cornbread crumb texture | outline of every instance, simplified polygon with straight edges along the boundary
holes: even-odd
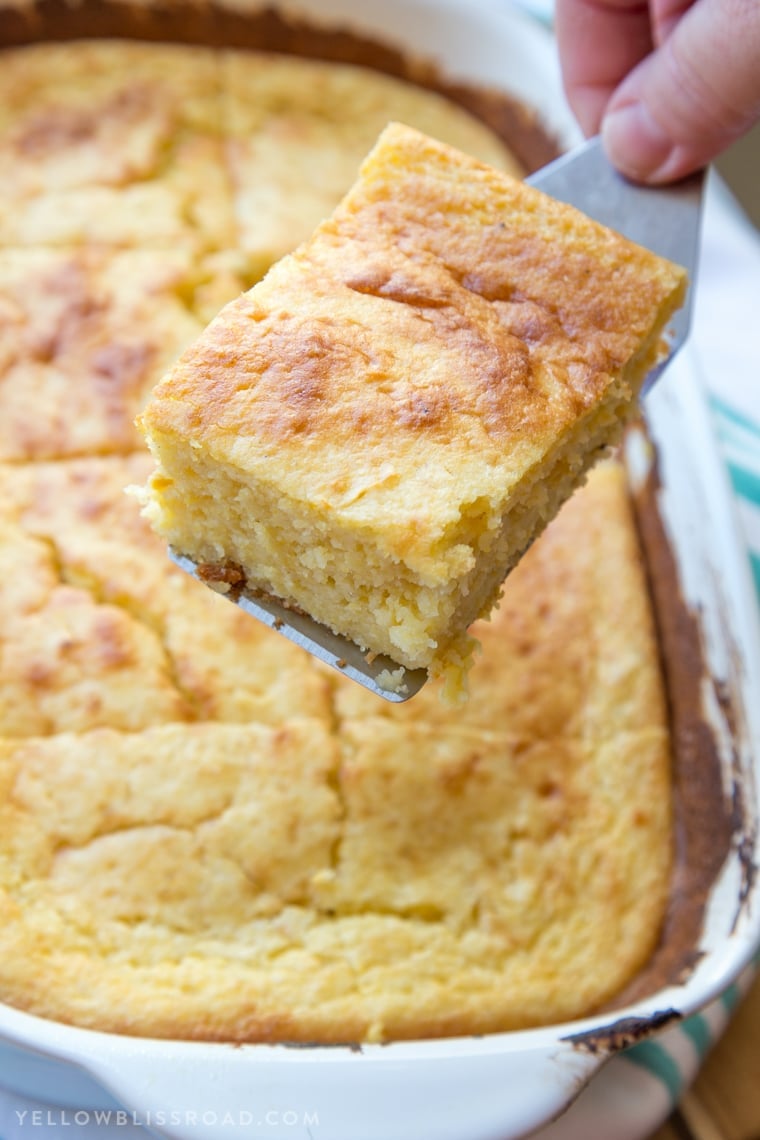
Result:
[[[461,674],[470,648],[463,631],[495,601],[505,574],[578,483],[591,462],[618,436],[639,386],[659,351],[662,328],[684,293],[684,272],[511,178],[405,126],[393,124],[383,133],[352,190],[306,244],[277,264],[259,284],[227,307],[156,388],[140,422],[159,465],[148,491],[148,515],[174,548],[204,563],[229,561],[242,567],[251,585],[294,603],[337,632],[408,667]]]
[[[305,65],[260,57],[248,72],[238,54],[96,42],[3,52],[0,70],[0,750],[0,1001],[62,1022],[139,1035],[228,1040],[374,1040],[519,1027],[587,1012],[613,995],[646,960],[661,928],[670,868],[668,748],[651,623],[620,469],[599,470],[518,570],[492,623],[483,624],[471,702],[456,723],[430,686],[410,707],[365,704],[357,689],[177,570],[123,488],[144,484],[154,464],[133,432],[132,419],[168,362],[284,248],[277,184],[281,148],[318,151],[322,116],[350,148],[354,134],[337,120],[354,105],[368,121],[381,100],[408,96],[345,69]],[[248,215],[245,187],[259,133],[272,168],[258,167],[256,181],[273,187],[269,223],[261,195]],[[269,108],[258,122],[244,122],[247,97]],[[304,201],[304,237],[317,219]],[[325,209],[327,177],[312,202]]]
[[[631,524],[624,474],[618,465],[606,461],[593,471],[588,485],[565,504],[559,516],[510,574],[498,607],[470,630],[481,648],[476,652],[469,697],[465,704],[453,706],[442,703],[439,684],[428,683],[409,703],[395,706],[378,700],[360,686],[338,677],[335,702],[340,716],[351,718],[388,715],[401,724],[428,720],[444,727],[463,725],[485,730],[502,723],[525,737],[544,739],[571,737],[591,741],[638,729],[646,723],[665,724],[666,716],[659,672],[651,666],[658,651],[637,536]]]

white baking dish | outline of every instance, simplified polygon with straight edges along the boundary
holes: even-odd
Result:
[[[687,978],[613,1014],[535,1030],[471,1038],[346,1048],[342,1047],[232,1046],[128,1038],[72,1028],[0,1006],[0,1083],[41,1100],[82,1109],[113,1106],[114,1098],[157,1134],[190,1140],[229,1140],[229,1136],[332,1140],[501,1140],[525,1136],[563,1111],[604,1062],[628,1041],[657,1033],[663,1025],[704,1006],[738,976],[760,944],[760,902],[750,867],[756,859],[756,770],[760,760],[760,639],[754,593],[736,531],[729,491],[714,445],[693,360],[684,352],[647,400],[647,417],[659,458],[661,515],[675,556],[683,596],[700,621],[709,671],[704,680],[704,701],[721,748],[726,793],[741,801],[734,846],[710,894],[697,964]],[[449,77],[502,86],[536,105],[566,143],[575,133],[562,99],[557,68],[549,39],[538,28],[496,0],[298,0],[285,10],[330,23],[341,22],[439,61]],[[652,456],[642,437],[634,437],[628,454],[634,485],[647,477]]]

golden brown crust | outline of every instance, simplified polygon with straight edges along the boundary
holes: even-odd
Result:
[[[0,245],[74,245],[93,243],[119,247],[186,248],[198,253],[238,248],[248,258],[247,274],[254,279],[308,235],[348,189],[365,154],[393,112],[511,171],[522,170],[498,136],[470,113],[422,87],[348,65],[164,44],[143,45],[117,40],[41,45],[4,53],[0,85],[0,167],[7,172],[0,190]]]
[[[204,291],[212,288],[220,304],[239,293],[242,284],[210,259],[203,263],[186,251],[153,251],[148,248],[114,252],[98,248],[62,250],[33,247],[0,251],[0,461],[67,458],[77,455],[127,453],[140,447],[133,421],[159,378],[178,353],[202,331],[205,311]]]
[[[112,246],[191,247],[196,253],[234,246],[235,236],[229,183],[224,169],[217,60],[208,50],[162,45],[143,46],[126,42],[91,42],[75,46],[42,44],[19,51],[4,52],[0,84],[0,163],[6,174],[0,194],[0,244],[68,245],[91,241]]]
[[[669,814],[663,730],[644,729],[596,747],[572,740],[539,742],[464,729],[442,734],[371,718],[342,726],[342,763],[319,723],[291,721],[285,730],[242,726],[167,726],[128,736],[102,732],[78,737],[8,743],[1,748],[0,773],[10,792],[1,835],[25,900],[19,910],[15,891],[0,894],[3,999],[49,1016],[122,1032],[230,1040],[377,1040],[517,1028],[575,1016],[610,996],[650,954],[667,892]],[[87,960],[87,986],[74,980]],[[82,764],[89,779],[80,789]]]
[[[229,137],[226,155],[233,189],[240,244],[260,273],[307,238],[316,226],[330,214],[352,183],[364,158],[389,120],[400,120],[519,177],[523,169],[493,132],[445,98],[415,85],[399,83],[395,78],[345,64],[339,65],[243,51],[222,54],[223,118]]]
[[[191,432],[195,441],[207,441],[222,459],[235,444],[235,462],[256,464],[255,447],[246,455],[245,440],[255,440],[269,464],[273,447],[297,450],[316,437],[325,463],[312,477],[320,493],[329,493],[348,454],[359,465],[369,449],[387,449],[388,430],[393,430],[393,458],[421,466],[420,437],[434,454],[436,447],[456,447],[458,467],[471,461],[481,471],[498,464],[516,472],[524,461],[516,436],[539,448],[601,398],[616,372],[639,350],[662,306],[674,306],[683,289],[684,273],[581,216],[576,211],[395,124],[366,163],[360,180],[339,209],[296,254],[271,270],[265,282],[230,305],[157,390],[145,423],[158,432]],[[405,471],[396,499],[407,498],[411,485]]]
[[[479,121],[489,126],[526,171],[534,171],[558,156],[558,143],[535,109],[502,90],[454,82],[428,59],[361,34],[355,27],[318,25],[272,7],[250,10],[246,4],[239,8],[198,0],[146,7],[105,0],[79,0],[75,5],[65,0],[5,0],[0,11],[0,46],[17,46],[31,43],[114,37],[256,51],[363,67],[437,93],[471,113]]]

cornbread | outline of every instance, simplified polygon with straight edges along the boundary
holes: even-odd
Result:
[[[507,170],[521,172],[506,144],[471,114],[435,93],[400,79],[353,66],[258,52],[214,51],[186,46],[94,40],[72,44],[42,44],[4,52],[0,80],[0,245],[98,245],[172,250],[182,246],[195,254],[234,249],[247,257],[246,274],[254,281],[328,215],[351,184],[359,164],[379,132],[394,114]]]
[[[118,578],[117,484],[126,461],[108,458],[3,470],[4,525],[27,547],[25,583],[14,630],[29,617],[50,629],[50,594],[76,589],[92,612],[117,611],[130,635],[117,662],[103,662],[97,622],[71,631],[75,649],[49,661],[50,676],[36,674],[39,720],[22,723],[33,707],[12,684],[29,674],[13,640],[2,645],[14,707],[1,709],[6,732],[0,750],[0,998],[56,1020],[126,1033],[224,1040],[376,1040],[516,1028],[583,1014],[608,999],[644,964],[656,942],[667,898],[671,857],[669,743],[657,672],[657,652],[621,472],[615,465],[600,467],[514,572],[518,599],[532,590],[533,608],[523,627],[507,607],[498,614],[505,645],[522,647],[523,691],[549,710],[552,693],[573,684],[572,711],[533,720],[504,698],[491,717],[441,720],[436,702],[423,698],[417,718],[389,706],[380,717],[346,705],[347,682],[328,682],[311,660],[276,635],[247,622],[282,657],[271,663],[269,724],[261,707],[246,721],[198,709],[181,683],[182,658],[163,631],[171,618],[170,590],[184,581],[143,521],[133,519],[128,539],[148,583],[142,597],[134,563]],[[188,617],[200,639],[196,663],[229,634],[217,621],[240,612],[210,592],[196,589],[197,604]],[[84,719],[83,688],[65,673],[69,661],[98,664],[101,706]],[[508,683],[512,664],[495,636],[474,666],[494,688],[500,667]],[[551,622],[551,608],[569,609],[568,596],[577,604],[577,639],[567,641],[568,619]],[[168,667],[157,674],[137,655],[140,636]],[[601,576],[615,582],[615,600],[593,605]],[[55,564],[44,556],[55,533],[66,536]],[[569,576],[557,592],[557,551],[563,551]],[[123,710],[142,708],[142,724],[124,724]],[[585,577],[584,560],[602,562],[601,575]],[[634,617],[622,633],[616,617],[629,608]],[[53,716],[68,689],[69,717]],[[287,669],[289,704],[283,704],[280,672]],[[587,667],[576,675],[580,644]],[[528,639],[542,645],[532,661]]]
[[[660,351],[662,328],[684,295],[685,272],[513,179],[404,125],[388,126],[347,197],[307,243],[273,267],[263,281],[227,307],[156,388],[139,423],[158,464],[145,495],[147,517],[173,548],[202,565],[231,564],[242,571],[249,589],[280,597],[370,652],[386,654],[402,666],[447,676],[451,693],[460,689],[473,643],[466,629],[494,605],[506,574],[622,427],[634,408],[637,390]]]
[[[0,464],[0,523],[22,548],[8,560],[5,581],[13,583],[10,566],[23,567],[17,589],[31,593],[32,603],[20,605],[14,596],[0,634],[0,721],[3,735],[48,734],[102,726],[137,730],[156,722],[192,720],[278,723],[290,714],[327,716],[327,684],[285,641],[273,636],[220,597],[199,589],[167,561],[164,551],[124,493],[125,486],[145,478],[150,466],[149,455],[139,453],[123,458],[93,458],[16,466]]]
[[[0,460],[55,459],[80,455],[130,452],[139,446],[133,421],[155,383],[181,350],[199,335],[207,317],[242,290],[240,278],[213,258],[195,259],[189,250],[163,251],[140,249],[111,251],[98,247],[70,249],[33,247],[0,251]]]
[[[252,173],[240,157],[258,129],[245,99],[262,100],[270,130],[276,99],[244,91],[245,70],[239,53],[96,41],[0,53],[0,614],[0,1002],[65,1023],[136,1035],[223,1041],[368,1041],[520,1028],[587,1013],[613,1001],[652,958],[663,925],[673,874],[670,744],[657,645],[623,471],[614,463],[599,465],[510,576],[500,608],[472,631],[483,646],[473,665],[471,701],[454,714],[429,685],[409,707],[376,702],[178,570],[124,488],[145,483],[155,464],[130,424],[158,375],[217,311],[257,275],[284,238],[275,212],[252,240],[242,203],[276,181],[275,162]],[[319,66],[326,92],[351,90],[342,103],[368,114],[380,90],[373,76]],[[260,59],[255,73],[289,87],[283,59]],[[201,153],[223,156],[205,199]]]
[[[229,129],[228,154],[240,243],[260,277],[270,265],[309,237],[314,228],[331,213],[355,179],[359,166],[388,122],[397,119],[519,177],[524,171],[495,134],[442,96],[388,76],[349,65],[249,52],[227,52],[222,56],[225,122]]]
[[[4,170],[0,200],[0,244],[64,245],[91,243],[120,247],[192,248],[195,253],[235,246],[235,236],[230,185],[224,162],[218,56],[204,49],[166,45],[144,45],[122,41],[89,41],[76,44],[41,44],[4,52],[0,80],[0,169]]]
[[[446,705],[440,700],[440,683],[426,685],[408,704],[392,705],[340,676],[334,689],[338,715],[349,719],[389,715],[400,725],[430,720],[445,728],[463,726],[485,731],[502,722],[527,739],[549,740],[564,737],[600,741],[618,728],[633,730],[643,725],[642,709],[659,724],[666,723],[661,680],[640,640],[651,625],[650,604],[645,590],[620,587],[620,567],[636,567],[640,559],[638,539],[632,528],[621,469],[607,462],[594,470],[593,487],[575,495],[562,507],[562,523],[548,528],[511,573],[499,605],[486,620],[476,622],[471,631],[481,648],[476,654],[470,695],[466,704]],[[562,667],[556,668],[557,646],[561,646]]]

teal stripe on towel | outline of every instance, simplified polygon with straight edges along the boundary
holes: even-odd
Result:
[[[727,465],[733,486],[737,494],[760,507],[760,476],[743,467],[739,467],[734,463],[729,461]]]
[[[741,993],[737,984],[733,982],[721,995],[721,1000],[727,1012],[731,1014],[741,997]]]
[[[684,1021],[681,1027],[683,1031],[691,1040],[695,1048],[697,1056],[702,1060],[713,1043],[712,1034],[709,1025],[705,1018],[699,1014],[695,1014]]]
[[[622,1056],[637,1065],[649,1072],[664,1084],[670,1096],[673,1103],[677,1102],[681,1094],[684,1082],[677,1063],[673,1058],[661,1045],[654,1041],[644,1041],[626,1051]]]
[[[750,550],[749,554],[751,567],[754,580],[758,595],[760,598],[760,555]]]
[[[711,393],[709,398],[709,402],[716,411],[725,419],[736,426],[748,431],[760,437],[760,425],[756,423]]]

